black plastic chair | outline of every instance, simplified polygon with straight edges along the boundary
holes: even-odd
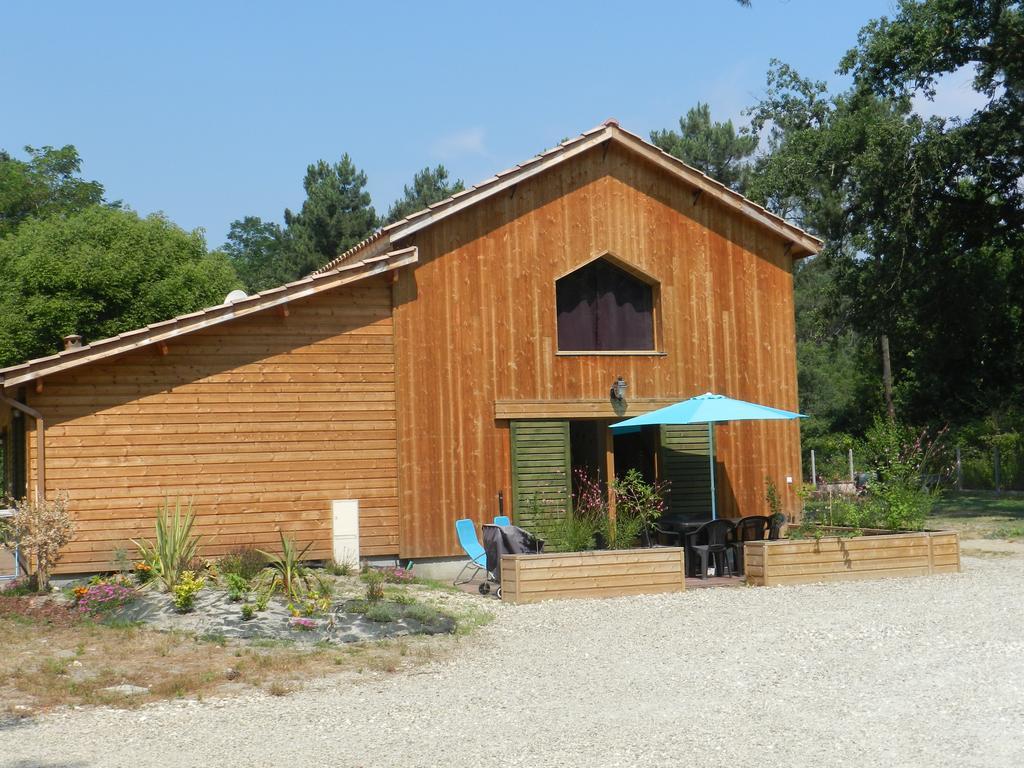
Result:
[[[735,554],[735,560],[738,574],[744,574],[744,563],[743,559],[744,549],[744,542],[764,540],[768,535],[771,523],[768,516],[755,515],[742,518],[736,523],[733,536],[732,547]]]
[[[716,574],[721,575],[725,573],[732,575],[728,554],[731,548],[731,541],[735,525],[730,519],[719,519],[705,523],[695,531],[686,535],[686,551],[687,557],[692,567],[699,559],[700,565],[697,573],[691,575],[699,575],[701,579],[706,579],[709,559],[714,558]]]

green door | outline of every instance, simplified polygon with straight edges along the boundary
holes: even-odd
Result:
[[[709,458],[709,437],[707,424],[689,425],[662,425],[661,430],[661,479],[669,483],[668,498],[668,513],[698,520],[709,519],[711,515],[711,482]]]
[[[511,423],[512,483],[514,521],[516,525],[541,536],[552,521],[563,518],[571,508],[571,478],[569,422],[560,420],[518,420]]]

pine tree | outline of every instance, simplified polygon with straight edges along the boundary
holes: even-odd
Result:
[[[757,149],[757,136],[737,133],[730,119],[722,123],[712,121],[708,104],[699,103],[679,119],[680,133],[671,130],[655,131],[651,132],[651,141],[658,147],[733,189],[742,193],[745,189],[750,170],[749,158]]]
[[[356,168],[348,154],[344,154],[338,163],[332,164],[322,160],[308,167],[304,183],[307,198],[299,212],[285,211],[285,221],[291,257],[298,275],[305,275],[334,258],[372,233],[379,224],[369,193],[365,189],[367,178],[365,173]]]
[[[464,184],[460,178],[449,184],[449,173],[442,164],[433,169],[427,167],[414,175],[412,187],[405,185],[403,197],[390,207],[385,223],[389,224],[464,190]]]

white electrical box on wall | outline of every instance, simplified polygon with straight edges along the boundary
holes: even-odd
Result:
[[[333,558],[338,563],[346,563],[357,566],[359,562],[359,500],[332,500],[332,518]]]

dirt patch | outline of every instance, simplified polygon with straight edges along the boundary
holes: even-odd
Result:
[[[296,688],[308,678],[360,673],[369,670],[398,672],[444,653],[447,646],[439,638],[413,637],[341,646],[308,646],[281,641],[234,641],[218,636],[197,637],[181,632],[163,632],[132,625],[106,625],[76,616],[72,610],[45,599],[3,597],[0,606],[0,695],[7,717],[24,717],[61,705],[108,705],[131,709],[155,700],[229,695],[259,688],[279,696]],[[119,686],[135,686],[146,689],[145,693],[126,693],[127,688],[115,690]]]

